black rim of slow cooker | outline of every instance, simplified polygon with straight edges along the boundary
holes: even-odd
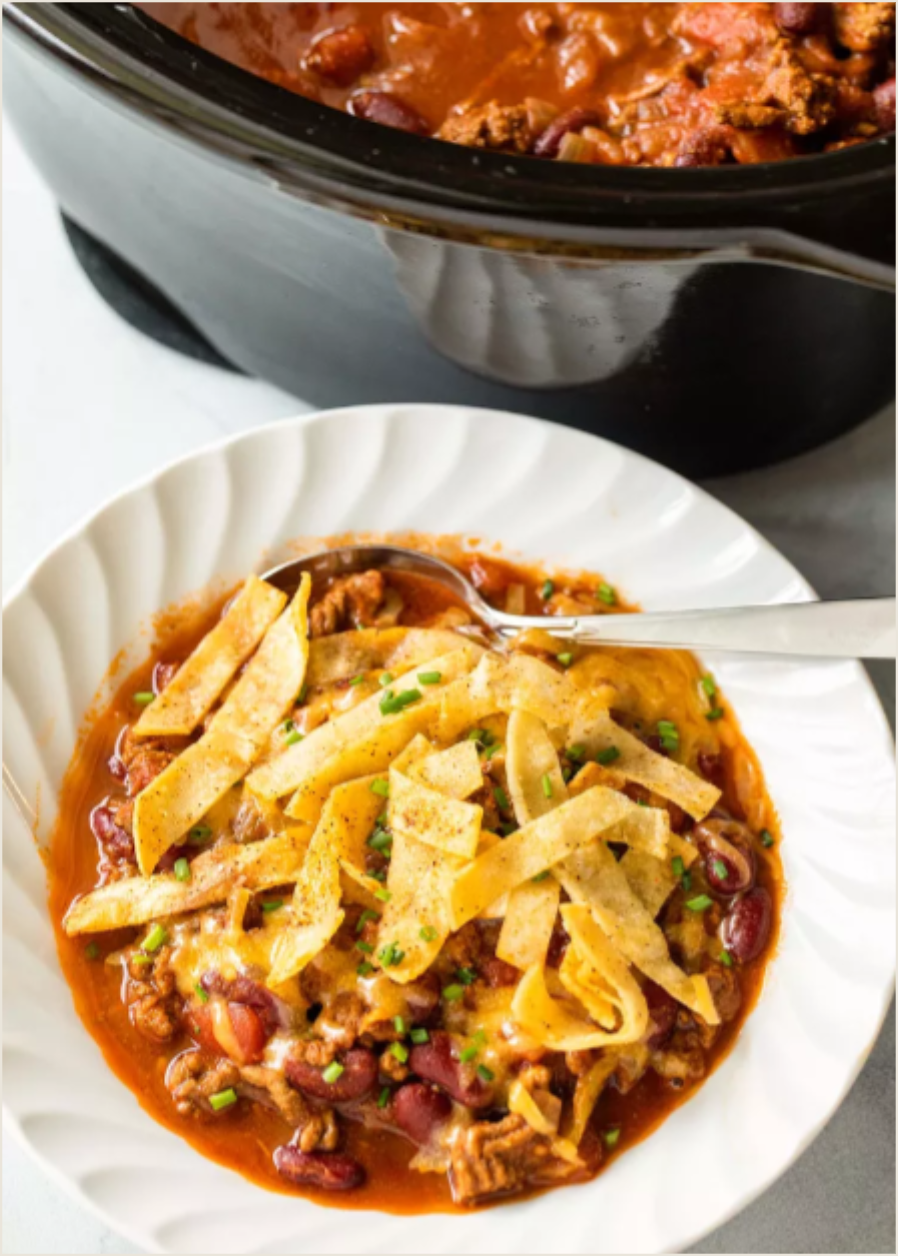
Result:
[[[635,232],[705,226],[721,228],[780,226],[783,207],[812,206],[827,198],[893,181],[895,135],[885,136],[835,152],[758,165],[691,169],[596,167],[493,154],[399,132],[318,104],[249,73],[200,48],[127,4],[10,4],[6,18],[48,51],[158,120],[287,184],[353,193],[358,201],[386,197],[409,212],[464,211],[496,218],[496,226],[567,224]]]

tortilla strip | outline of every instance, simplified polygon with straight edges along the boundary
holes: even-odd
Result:
[[[477,849],[483,814],[482,807],[447,797],[399,772],[395,768],[390,771],[389,826],[395,837],[400,834],[413,836],[443,852],[466,859],[473,859]]]
[[[642,851],[631,849],[624,854],[619,865],[625,874],[631,888],[652,917],[656,917],[677,885],[677,879],[672,871],[669,859],[658,859]]]
[[[637,805],[634,810],[630,813],[610,831],[604,835],[604,841],[624,844],[635,850],[648,854],[657,859],[665,859],[668,855],[671,835],[668,812],[664,809]]]
[[[300,872],[308,843],[305,833],[298,827],[281,835],[245,845],[237,843],[217,846],[191,861],[191,880],[183,883],[170,874],[157,874],[149,878],[135,876],[107,884],[78,899],[66,915],[63,925],[68,935],[102,931],[144,924],[157,919],[180,914],[225,901],[236,884],[255,891],[293,882]]]
[[[720,790],[682,765],[652,750],[636,737],[615,723],[607,711],[596,711],[594,707],[587,707],[588,715],[575,718],[570,734],[572,743],[582,744],[591,757],[614,746],[620,753],[614,764],[614,770],[677,804],[696,820],[702,820],[720,799]]]
[[[566,674],[529,655],[519,654],[505,657],[494,654],[485,654],[467,679],[447,692],[440,717],[439,736],[442,742],[453,742],[462,731],[479,723],[484,717],[499,712],[511,713],[515,709],[528,711],[542,719],[550,727],[556,727],[567,723],[574,709],[575,693]]]
[[[518,824],[524,826],[546,814],[569,797],[557,754],[543,722],[530,712],[515,709],[509,718],[506,739],[506,769],[509,792]],[[560,896],[560,885],[553,877],[537,882],[525,882],[510,892],[496,951],[499,958],[523,970],[545,960],[554,930]],[[548,777],[551,792],[548,797],[542,782]]]
[[[465,740],[443,751],[431,754],[418,763],[413,765],[408,775],[449,798],[464,800],[483,786],[484,779],[480,760],[475,742]]]
[[[522,1030],[548,1049],[560,1051],[589,1050],[634,1040],[617,1031],[606,1031],[587,1020],[576,1009],[577,1005],[553,998],[546,985],[543,965],[537,964],[528,969],[517,986],[512,1003],[512,1016]]]
[[[150,875],[164,852],[188,831],[230,787],[238,782],[268,743],[271,733],[294,701],[302,685],[308,653],[307,605],[312,581],[305,573],[295,597],[267,632],[262,643],[200,740],[185,750],[137,796],[134,813],[134,839],[138,865],[143,875]]]
[[[297,791],[287,808],[289,816],[315,821],[330,788],[352,777],[384,769],[416,733],[424,731],[437,717],[444,687],[475,665],[474,647],[464,645],[450,653],[430,660],[421,667],[421,671],[440,671],[442,679],[440,684],[422,689],[422,699],[396,714],[384,715],[379,706],[386,691],[373,694],[351,709],[324,724],[268,762],[259,766],[248,778],[250,789],[264,797],[275,798]],[[335,758],[351,756],[364,764],[359,771],[353,767],[342,774],[328,771]],[[396,695],[419,687],[416,672],[410,672],[389,687]],[[310,801],[307,806],[301,801],[307,792]],[[374,750],[370,761],[364,762],[370,750]]]
[[[565,1127],[564,1133],[574,1146],[579,1146],[596,1104],[606,1083],[617,1066],[618,1060],[615,1051],[609,1050],[593,1063],[585,1074],[578,1077],[574,1094],[570,1118]]]
[[[406,985],[428,969],[451,932],[449,896],[453,881],[464,864],[463,860],[431,846],[408,833],[395,832],[387,883],[388,900],[384,908],[378,933],[378,959],[383,948],[392,944],[401,957],[398,963],[384,966],[384,972],[395,982]]]
[[[567,801],[553,811],[520,829],[485,853],[480,855],[460,873],[452,889],[451,906],[453,929],[458,929],[506,892],[552,867],[581,847],[595,843],[600,834],[624,817],[635,804],[616,792],[597,786],[576,798]]]
[[[222,618],[187,658],[165,688],[143,712],[132,731],[135,736],[189,735],[207,714],[232,678],[254,650],[287,601],[286,594],[254,576],[250,576]]]
[[[381,883],[366,872],[367,843],[375,827],[377,817],[384,808],[384,799],[372,790],[371,786],[379,777],[373,775],[337,786],[328,800],[328,837],[343,872],[370,897],[382,889]],[[365,906],[369,905],[365,897]]]
[[[384,669],[398,676],[438,656],[452,651],[467,643],[466,638],[449,629],[392,627],[359,629],[324,636],[311,641],[307,683],[313,688],[331,685],[369,671]]]
[[[596,1022],[614,1028],[614,1020],[607,1017],[609,1003],[620,1019],[619,1042],[639,1041],[644,1035],[649,1024],[649,1013],[646,999],[628,964],[611,943],[586,906],[569,903],[561,907],[561,915],[571,941],[559,971],[560,980],[567,990],[578,1000]]]
[[[625,874],[604,842],[597,842],[587,850],[576,850],[557,867],[556,874],[572,901],[587,905],[616,948],[636,967],[673,997],[713,1025],[720,1022],[706,979],[700,976],[690,977],[671,961],[665,936],[629,885]]]

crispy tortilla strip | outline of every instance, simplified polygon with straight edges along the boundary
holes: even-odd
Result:
[[[422,688],[422,699],[394,714],[384,715],[380,708],[385,692],[376,693],[317,729],[273,759],[257,768],[248,779],[249,786],[263,797],[277,798],[296,790],[286,814],[314,822],[330,789],[348,779],[384,769],[417,733],[425,731],[436,719],[445,686],[470,670],[476,659],[476,646],[463,645],[459,650],[429,660],[420,670],[441,672],[441,683]],[[389,687],[396,695],[418,687],[416,672],[410,672]]]
[[[603,837],[605,841],[624,844],[635,850],[651,855],[658,860],[668,857],[671,833],[668,812],[662,808],[653,808],[639,805]]]
[[[657,916],[677,884],[677,879],[672,871],[669,859],[659,859],[638,850],[630,849],[624,855],[619,865],[625,874],[630,887],[653,918]]]
[[[460,873],[453,887],[451,899],[453,928],[458,929],[506,892],[552,867],[580,847],[593,844],[604,831],[623,818],[634,805],[622,795],[599,786],[574,799],[570,799],[551,812],[519,830],[477,858]]]
[[[510,1084],[508,1095],[508,1110],[523,1117],[527,1124],[538,1133],[551,1137],[557,1134],[560,1121],[562,1103],[559,1097],[544,1091],[540,1096],[543,1102],[543,1107],[537,1101],[537,1097],[530,1092],[518,1078]]]
[[[528,711],[541,718],[550,728],[566,724],[574,711],[576,694],[566,674],[529,655],[521,654],[505,657],[495,654],[485,654],[466,680],[447,691],[440,716],[439,737],[442,742],[453,742],[464,730],[481,722],[485,717],[498,712],[509,713],[516,709]]]
[[[398,676],[438,656],[451,652],[467,642],[464,637],[449,629],[391,627],[352,630],[317,638],[311,641],[307,681],[310,687],[326,686],[374,670],[386,670]]]
[[[700,855],[696,847],[677,834],[671,832],[669,838],[669,854],[671,858],[678,856],[683,859],[684,866],[688,869]]]
[[[484,783],[482,768],[475,741],[465,740],[445,750],[430,755],[410,768],[408,775],[448,798],[464,800],[481,788]]]
[[[615,723],[607,711],[597,711],[589,705],[573,721],[570,736],[571,742],[581,744],[591,756],[615,746],[621,755],[615,761],[614,770],[677,804],[696,820],[702,820],[721,797],[718,789],[682,765],[652,750],[636,737]]]
[[[569,1120],[565,1123],[564,1135],[575,1146],[579,1146],[595,1107],[605,1085],[617,1066],[618,1060],[615,1052],[609,1050],[593,1063],[585,1074],[578,1077]]]
[[[435,752],[435,746],[424,734],[417,734],[396,758],[390,766],[408,775],[414,775],[414,767]]]
[[[292,919],[272,951],[272,967],[266,983],[271,986],[279,986],[300,972],[328,943],[344,919],[344,913],[340,906],[341,899],[339,854],[343,835],[349,822],[346,813],[346,797],[330,798],[312,838],[302,869],[296,883],[292,905]]]
[[[637,968],[677,1000],[712,1024],[720,1023],[706,979],[700,976],[690,977],[674,964],[670,957],[665,936],[630,886],[625,874],[604,842],[597,842],[587,849],[574,851],[556,870],[556,874],[572,901],[587,906],[617,949]]]
[[[384,947],[393,946],[393,955],[401,955],[400,962],[384,965],[384,971],[394,982],[405,984],[420,976],[431,965],[450,933],[449,896],[452,884],[464,862],[458,857],[447,854],[409,834],[395,832],[387,884],[388,900],[384,908],[378,933],[378,962]]]
[[[509,718],[506,737],[506,768],[509,792],[518,824],[523,827],[544,815],[566,800],[568,795],[556,751],[543,721],[525,710],[514,710]],[[537,882],[527,881],[510,892],[496,951],[499,958],[523,970],[545,960],[554,930],[560,896],[560,885],[552,876]],[[544,780],[549,780],[549,792],[543,785]]]
[[[645,997],[628,964],[611,943],[587,906],[570,903],[561,907],[561,916],[572,940],[559,971],[561,982],[599,1024],[607,1024],[609,1002],[614,1008],[620,1021],[618,1041],[622,1043],[641,1040],[648,1028],[649,1012]]]
[[[367,843],[373,832],[377,817],[384,808],[384,799],[372,790],[371,785],[380,778],[374,775],[340,785],[331,793],[326,810],[328,825],[328,839],[343,872],[357,886],[366,891],[366,895],[359,898],[367,906],[371,905],[368,900],[383,888],[380,883],[366,872]]]
[[[196,857],[191,864],[191,880],[183,883],[170,874],[158,874],[149,878],[137,876],[106,884],[77,900],[65,917],[64,928],[69,935],[102,931],[143,924],[160,918],[179,914],[225,901],[235,885],[255,891],[293,882],[301,869],[308,843],[305,832],[298,827],[278,836],[246,845],[232,844],[218,846]]]
[[[198,726],[235,674],[251,654],[288,601],[284,593],[254,576],[250,576],[222,619],[203,639],[181,666],[166,687],[144,711],[132,730],[135,736],[189,735]]]
[[[560,1051],[588,1050],[620,1043],[624,1040],[619,1033],[600,1029],[585,1017],[575,1002],[553,998],[546,984],[543,966],[538,964],[528,969],[517,986],[512,1003],[512,1016],[522,1030],[548,1049]]]
[[[447,797],[399,772],[394,767],[390,772],[390,794],[388,808],[389,826],[395,836],[400,834],[412,836],[446,853],[470,860],[476,854],[481,828],[483,810],[480,806]]]
[[[204,816],[211,806],[245,775],[294,700],[302,684],[308,652],[307,605],[312,582],[305,574],[292,602],[268,630],[260,646],[199,741],[186,749],[137,796],[134,814],[134,838],[138,865],[145,876],[152,872],[162,854]]]

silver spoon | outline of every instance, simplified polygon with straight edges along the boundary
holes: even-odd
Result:
[[[440,559],[395,546],[353,545],[323,551],[276,567],[265,573],[264,579],[292,594],[302,572],[309,572],[315,583],[333,576],[373,569],[405,571],[441,582],[464,601],[479,620],[500,636],[511,636],[524,629],[539,628],[556,637],[585,644],[694,649],[710,649],[776,655],[865,658],[894,658],[896,654],[896,618],[894,597],[686,611],[568,616],[518,616],[492,608],[461,573]]]

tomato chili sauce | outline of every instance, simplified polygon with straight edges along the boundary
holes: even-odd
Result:
[[[149,656],[122,681],[109,705],[89,721],[64,780],[48,856],[49,902],[61,965],[71,988],[77,1012],[102,1051],[107,1063],[152,1117],[191,1143],[199,1152],[267,1188],[306,1196],[321,1204],[403,1214],[458,1211],[445,1175],[408,1169],[414,1148],[396,1133],[344,1122],[342,1145],[367,1171],[367,1183],[355,1190],[332,1193],[288,1184],[274,1169],[271,1150],[288,1140],[291,1130],[281,1117],[258,1103],[243,1101],[221,1113],[180,1117],[164,1081],[169,1062],[191,1044],[185,1030],[163,1045],[146,1039],[133,1025],[123,996],[126,969],[103,960],[132,941],[140,930],[132,928],[92,936],[67,937],[61,921],[74,899],[97,886],[100,846],[91,828],[91,815],[120,784],[110,767],[124,726],[134,723],[142,710],[133,697],[153,691],[161,664],[183,660],[219,618],[229,598],[221,597],[201,611],[195,602],[180,616],[168,612]],[[647,1136],[696,1090],[729,1052],[761,992],[767,967],[776,949],[783,892],[777,816],[764,786],[760,767],[724,697],[715,691],[706,740],[716,748],[704,762],[704,771],[722,790],[721,806],[734,818],[744,820],[757,836],[757,884],[769,893],[774,908],[770,932],[760,956],[737,967],[742,1004],[704,1053],[704,1075],[675,1086],[649,1067],[633,1088],[624,1094],[613,1081],[604,1087],[592,1119],[593,1141],[601,1143],[602,1131],[620,1131],[605,1143],[598,1171]],[[505,610],[509,586],[518,590],[518,611],[539,614],[634,610],[606,583],[590,575],[555,577],[490,556],[466,553],[452,559],[479,587],[486,600]],[[666,696],[665,717],[676,724],[685,724],[691,694],[702,686],[702,670],[688,653],[602,647],[651,693],[660,689]],[[462,604],[439,583],[406,573],[389,573],[389,584],[403,597],[400,625],[416,626]]]
[[[601,165],[702,166],[776,161],[859,143],[895,129],[894,4],[628,3],[598,4],[441,3],[287,4],[150,3],[136,6],[201,47],[283,88],[386,126],[486,150]]]

